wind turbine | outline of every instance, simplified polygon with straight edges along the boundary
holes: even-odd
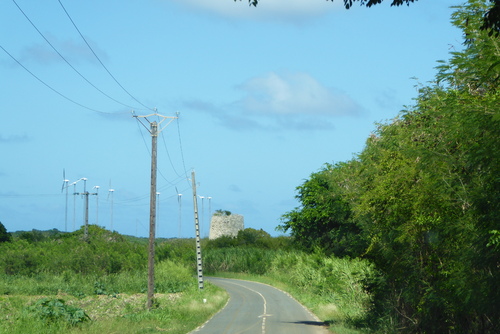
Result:
[[[61,191],[62,193],[64,189],[66,189],[65,200],[65,232],[67,232],[67,226],[68,208],[68,184],[69,180],[65,178],[65,169],[63,169],[63,181]]]
[[[98,191],[100,187],[101,186],[94,186],[93,189],[96,189],[96,194],[95,192],[96,198],[96,225],[98,225]]]
[[[80,179],[72,183],[71,185],[73,185],[73,195],[74,200],[73,210],[73,231],[75,230],[76,212],[76,198],[75,196],[77,195],[76,190],[76,185],[79,181],[83,180],[86,181],[86,178],[80,178]]]
[[[111,188],[111,181],[110,179],[108,194],[108,201],[110,196],[111,196],[111,202],[110,219],[110,230],[112,233],[113,229],[113,194],[115,190]]]

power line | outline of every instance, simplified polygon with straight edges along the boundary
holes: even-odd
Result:
[[[28,16],[17,3],[15,0],[12,0],[17,7],[24,16],[33,27],[39,34],[47,43],[71,69],[75,72],[92,87],[105,96],[110,99],[117,103],[130,108],[134,108],[115,99],[100,89],[86,78],[83,74],[76,69],[58,50],[46,37],[38,28]]]
[[[113,113],[101,111],[93,108],[88,107],[68,97],[49,85],[37,76],[27,68],[18,60],[12,55],[1,45],[0,44],[0,48],[10,57],[20,66],[31,75],[41,83],[54,92],[65,99],[81,107],[89,110],[92,111],[105,114],[111,114]]]
[[[124,87],[113,75],[104,64],[87,41],[81,32],[68,12],[60,0],[58,0],[59,3],[68,17],[71,22],[85,43],[94,55],[97,60],[119,87],[126,93],[134,100],[141,105],[147,109],[154,111],[154,109],[147,106],[142,103],[136,98],[127,90]]]
[[[183,149],[183,148],[180,131],[179,119],[180,113],[178,112],[176,112],[177,117],[177,121],[178,139],[180,148],[182,163],[183,165],[185,178],[189,186],[189,179],[187,170],[185,164]]]
[[[174,172],[177,176],[181,177],[177,171],[174,165],[173,164],[168,148],[166,144],[165,138],[163,132],[161,134],[163,143],[171,166]]]

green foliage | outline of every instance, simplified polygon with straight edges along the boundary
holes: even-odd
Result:
[[[356,259],[352,260],[326,256],[319,254],[309,254],[293,252],[280,253],[271,261],[267,275],[282,282],[286,282],[294,293],[300,295],[309,295],[309,303],[316,303],[322,305],[325,311],[318,311],[327,322],[345,322],[355,327],[366,326],[369,318],[369,312],[372,298],[366,290],[366,286],[375,284],[379,278],[378,273],[368,261]]]
[[[500,231],[496,230],[491,230],[490,232],[491,236],[487,245],[489,247],[494,247],[497,251],[499,246],[500,248]]]
[[[339,163],[335,165],[326,164],[322,170],[313,174],[305,183],[297,188],[298,194],[296,198],[301,202],[300,206],[282,216],[282,224],[278,228],[286,232],[290,230],[292,236],[298,245],[306,250],[320,249],[326,253],[338,256],[359,256],[366,247],[366,241],[362,234],[358,221],[352,219],[352,212],[350,200],[351,195],[350,185],[358,164],[357,160],[346,163]]]
[[[227,302],[227,295],[207,282],[203,290],[199,291],[191,262],[195,263],[194,239],[170,240],[161,244],[164,258],[155,264],[155,300],[158,307],[151,311],[146,309],[147,274],[147,243],[104,230],[96,226],[89,226],[89,240],[83,241],[83,231],[58,235],[48,236],[45,231],[39,231],[46,237],[38,241],[31,241],[16,236],[11,243],[1,243],[0,248],[0,334],[42,333],[46,334],[63,333],[131,333],[168,331],[179,334],[189,332],[207,320]],[[117,266],[115,271],[109,270],[110,256],[115,252]],[[70,267],[75,258],[80,262]],[[75,252],[84,252],[81,257]],[[47,296],[36,302],[42,296]]]
[[[364,227],[372,239],[367,254],[386,275],[388,287],[381,295],[390,297],[390,307],[385,303],[381,308],[394,310],[394,316],[401,325],[427,332],[446,332],[459,327],[465,332],[495,331],[496,327],[484,319],[499,319],[500,315],[495,307],[500,301],[498,291],[498,252],[487,246],[490,232],[499,226],[500,206],[491,198],[497,198],[500,188],[499,177],[500,151],[498,147],[500,123],[492,117],[496,107],[496,96],[487,95],[481,96],[462,91],[448,91],[436,87],[422,90],[416,108],[404,112],[394,123],[380,126],[375,136],[368,141],[365,149],[359,157],[363,167],[355,182],[359,192],[355,213],[359,219],[372,222]]]
[[[216,287],[207,282],[204,289],[200,291],[194,281],[183,293],[171,294],[154,294],[159,307],[151,311],[146,308],[146,294],[135,291],[129,294],[122,294],[115,296],[102,295],[98,296],[73,297],[68,295],[59,295],[43,298],[39,301],[40,297],[26,296],[0,296],[0,334],[11,334],[38,333],[45,334],[68,333],[121,333],[128,334],[150,332],[162,332],[167,331],[174,334],[181,334],[190,332],[207,320],[227,302],[227,294]],[[124,282],[128,278],[123,276]],[[10,282],[16,284],[21,282]]]
[[[34,229],[31,231],[18,231],[13,233],[13,237],[17,239],[22,239],[27,241],[31,243],[45,241],[52,239],[56,239],[62,237],[64,233],[59,231],[60,230],[55,229],[44,231]]]
[[[270,234],[261,229],[257,230],[252,228],[247,228],[239,231],[236,237],[228,236],[222,236],[216,239],[210,240],[202,247],[205,249],[212,249],[236,247],[244,247],[280,250],[286,250],[291,248],[291,239],[285,236],[271,237]]]
[[[232,247],[228,248],[208,248],[203,253],[203,260],[204,272],[208,274],[214,274],[220,272],[237,272],[255,274],[264,274],[268,270],[270,261],[272,260],[276,251],[272,251],[260,248],[250,247]]]
[[[194,238],[190,239],[170,239],[163,242],[158,245],[155,249],[155,261],[160,262],[167,260],[172,260],[182,264],[191,269],[194,274],[196,271],[196,243]]]
[[[28,231],[21,232],[18,236],[19,239],[25,240],[31,243],[38,242],[42,241],[47,240],[47,237],[43,235],[40,231],[34,229],[30,232],[26,232]]]
[[[341,234],[349,236],[343,249],[330,251],[338,255],[361,256],[371,260],[382,273],[381,280],[367,286],[374,296],[374,316],[384,320],[380,331],[399,329],[409,333],[495,333],[500,331],[500,264],[499,259],[500,201],[500,115],[499,110],[500,46],[498,37],[481,30],[482,16],[490,5],[485,0],[469,0],[465,5],[457,7],[452,22],[464,31],[465,47],[463,51],[451,53],[451,60],[441,63],[437,77],[438,84],[420,88],[415,105],[402,111],[392,122],[380,125],[367,141],[366,146],[356,159],[343,164],[327,165],[296,189],[301,206],[283,216],[283,230],[290,230],[296,241],[307,250],[319,250],[326,253],[342,242]]]
[[[8,233],[4,225],[0,222],[0,243],[4,242],[8,242],[11,241],[12,237],[10,233]]]
[[[446,62],[440,61],[441,65],[437,67],[438,71],[436,78],[438,82],[443,82],[449,85],[453,88],[468,92],[473,95],[482,95],[497,91],[500,84],[500,40],[492,36],[480,28],[483,21],[482,14],[487,10],[488,6],[487,2],[483,0],[469,0],[466,4],[454,7],[457,9],[452,16],[452,23],[463,31],[465,42],[465,48],[461,51],[454,51],[450,60]],[[497,6],[500,10],[500,2],[497,0]]]
[[[238,246],[238,242],[236,238],[236,237],[224,235],[216,239],[210,240],[208,241],[206,250],[207,249],[216,248],[225,248],[236,247]]]
[[[38,300],[35,304],[27,308],[28,313],[49,323],[61,321],[71,326],[75,326],[90,320],[89,316],[85,312],[85,311],[77,307],[66,305],[64,300],[55,298],[43,298]]]
[[[32,275],[43,272],[58,274],[68,269],[74,272],[86,274],[101,273],[111,274],[145,267],[147,263],[146,259],[147,253],[145,245],[126,241],[122,236],[115,232],[110,232],[90,224],[89,229],[90,238],[87,243],[83,241],[83,230],[65,234],[55,234],[50,238],[38,231],[21,233],[13,243],[0,243],[0,272],[10,275]]]
[[[230,216],[231,214],[231,212],[226,210],[218,209],[218,211],[217,209],[213,215],[216,216]]]
[[[196,286],[196,280],[189,269],[185,266],[171,260],[167,260],[157,264],[155,267],[155,291],[159,293],[172,293],[181,292],[187,290],[189,286]]]

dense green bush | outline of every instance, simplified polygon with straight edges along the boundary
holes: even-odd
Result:
[[[203,253],[203,264],[204,272],[208,274],[214,274],[220,272],[237,272],[255,274],[263,274],[267,272],[269,268],[269,264],[274,258],[279,251],[273,251],[260,248],[250,247],[225,247],[223,248],[208,248]]]
[[[278,250],[287,250],[292,248],[292,238],[285,236],[271,237],[269,233],[261,229],[257,230],[252,228],[245,228],[247,229],[239,230],[236,237],[225,235],[213,240],[209,240],[202,246],[207,249],[214,249],[234,247],[248,247]]]
[[[57,234],[51,237],[47,237],[40,233],[28,232],[20,234],[13,242],[0,244],[0,272],[10,275],[33,275],[44,272],[59,274],[68,269],[76,273],[89,274],[97,273],[104,274],[111,274],[131,270],[145,268],[147,256],[146,246],[141,244],[127,241],[119,233],[107,231],[92,224],[89,228],[89,238],[86,242],[83,238],[83,230],[65,234]],[[34,235],[37,237],[25,237],[28,235]]]
[[[185,266],[182,263],[170,260],[159,262],[155,267],[155,291],[159,293],[173,293],[185,291],[190,286],[196,286],[196,279],[190,270]]]

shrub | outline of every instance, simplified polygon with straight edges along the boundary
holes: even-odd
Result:
[[[77,307],[66,305],[64,300],[58,299],[43,298],[39,300],[33,305],[27,308],[28,313],[49,323],[57,322],[61,321],[71,326],[75,326],[91,319],[89,317],[84,310]]]

